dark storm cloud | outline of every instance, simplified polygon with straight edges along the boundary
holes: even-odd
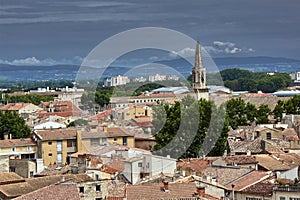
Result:
[[[62,0],[42,1],[11,1],[7,0],[0,3],[0,60],[13,60],[17,58],[30,58],[34,57],[42,59],[51,58],[56,60],[71,59],[76,56],[84,57],[93,47],[106,38],[125,30],[138,27],[151,26],[165,27],[180,31],[196,39],[200,39],[203,45],[213,49],[216,41],[235,44],[235,49],[225,49],[215,52],[216,56],[225,56],[231,53],[243,55],[264,55],[300,58],[297,52],[300,52],[300,25],[299,4],[297,0],[255,0],[249,1],[229,0],[225,1],[211,0],[180,1],[176,0],[162,0],[143,1],[139,0],[99,1],[87,1],[83,0],[71,1]]]

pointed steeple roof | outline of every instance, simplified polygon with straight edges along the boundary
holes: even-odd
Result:
[[[198,40],[197,42],[195,54],[195,68],[203,68],[202,60],[201,49],[200,43]]]

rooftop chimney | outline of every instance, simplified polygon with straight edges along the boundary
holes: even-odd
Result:
[[[205,186],[198,186],[197,188],[197,192],[200,197],[204,197],[205,195]]]
[[[162,180],[163,184],[163,190],[166,194],[167,193],[169,192],[169,188],[167,180],[166,182],[165,179]]]

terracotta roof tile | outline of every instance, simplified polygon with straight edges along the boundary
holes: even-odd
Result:
[[[34,146],[37,144],[30,138],[23,138],[19,139],[12,139],[4,140],[0,140],[0,147],[9,147],[26,146]]]
[[[37,136],[42,140],[45,141],[49,140],[66,139],[75,139],[77,134],[77,133],[76,129],[55,129],[51,130],[37,130],[35,131]]]
[[[13,111],[17,111],[21,109],[22,109],[22,108],[27,106],[31,104],[29,103],[10,103],[6,105],[5,105],[0,109],[4,111],[7,110]]]
[[[135,199],[144,200],[150,200],[165,199],[184,198],[192,198],[194,193],[196,192],[196,184],[194,183],[169,183],[169,192],[165,192],[162,190],[163,184],[161,183],[159,184],[152,184],[132,185],[128,185],[127,188],[127,199],[130,200],[137,200]]]
[[[252,156],[243,155],[240,155],[236,156],[227,156],[222,159],[226,162],[226,164],[230,165],[235,164],[239,165],[244,164],[253,164],[257,163],[256,159]]]
[[[24,178],[13,172],[1,172],[0,175],[0,185],[19,182],[24,182],[25,180]]]
[[[201,159],[195,158],[192,158],[188,159],[182,159],[178,162],[177,163],[177,168],[181,168],[183,170],[187,170],[189,169],[195,172],[200,172],[204,170],[204,169],[208,167],[209,163],[209,161]]]
[[[78,193],[77,185],[75,184],[64,184],[60,185],[55,185],[47,186],[43,188],[37,190],[24,195],[14,199],[19,200],[31,200],[35,199],[44,200],[54,199],[67,200],[80,200],[79,191]]]
[[[3,185],[0,185],[0,192],[7,196],[9,198],[17,197],[34,191],[47,186],[61,182],[62,182],[61,177],[63,176],[59,175],[55,175],[51,176],[47,176],[35,178],[29,178],[25,179],[25,182],[15,183]],[[74,183],[78,183],[90,181],[93,181],[93,179],[87,175],[85,174],[66,174],[68,175],[63,175],[65,181],[70,180],[74,182]]]
[[[235,184],[235,189],[236,191],[240,191],[246,188],[251,186],[252,185],[257,183],[270,177],[270,174],[264,171],[254,171],[237,180],[232,183]],[[228,187],[229,190],[233,189],[232,188],[231,186],[232,182]]]

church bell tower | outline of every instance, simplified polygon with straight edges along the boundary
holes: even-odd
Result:
[[[209,90],[206,86],[206,70],[203,65],[201,51],[200,43],[201,42],[197,41],[195,56],[195,64],[192,70],[192,87],[196,96],[197,100],[204,99],[208,100],[209,98]]]

